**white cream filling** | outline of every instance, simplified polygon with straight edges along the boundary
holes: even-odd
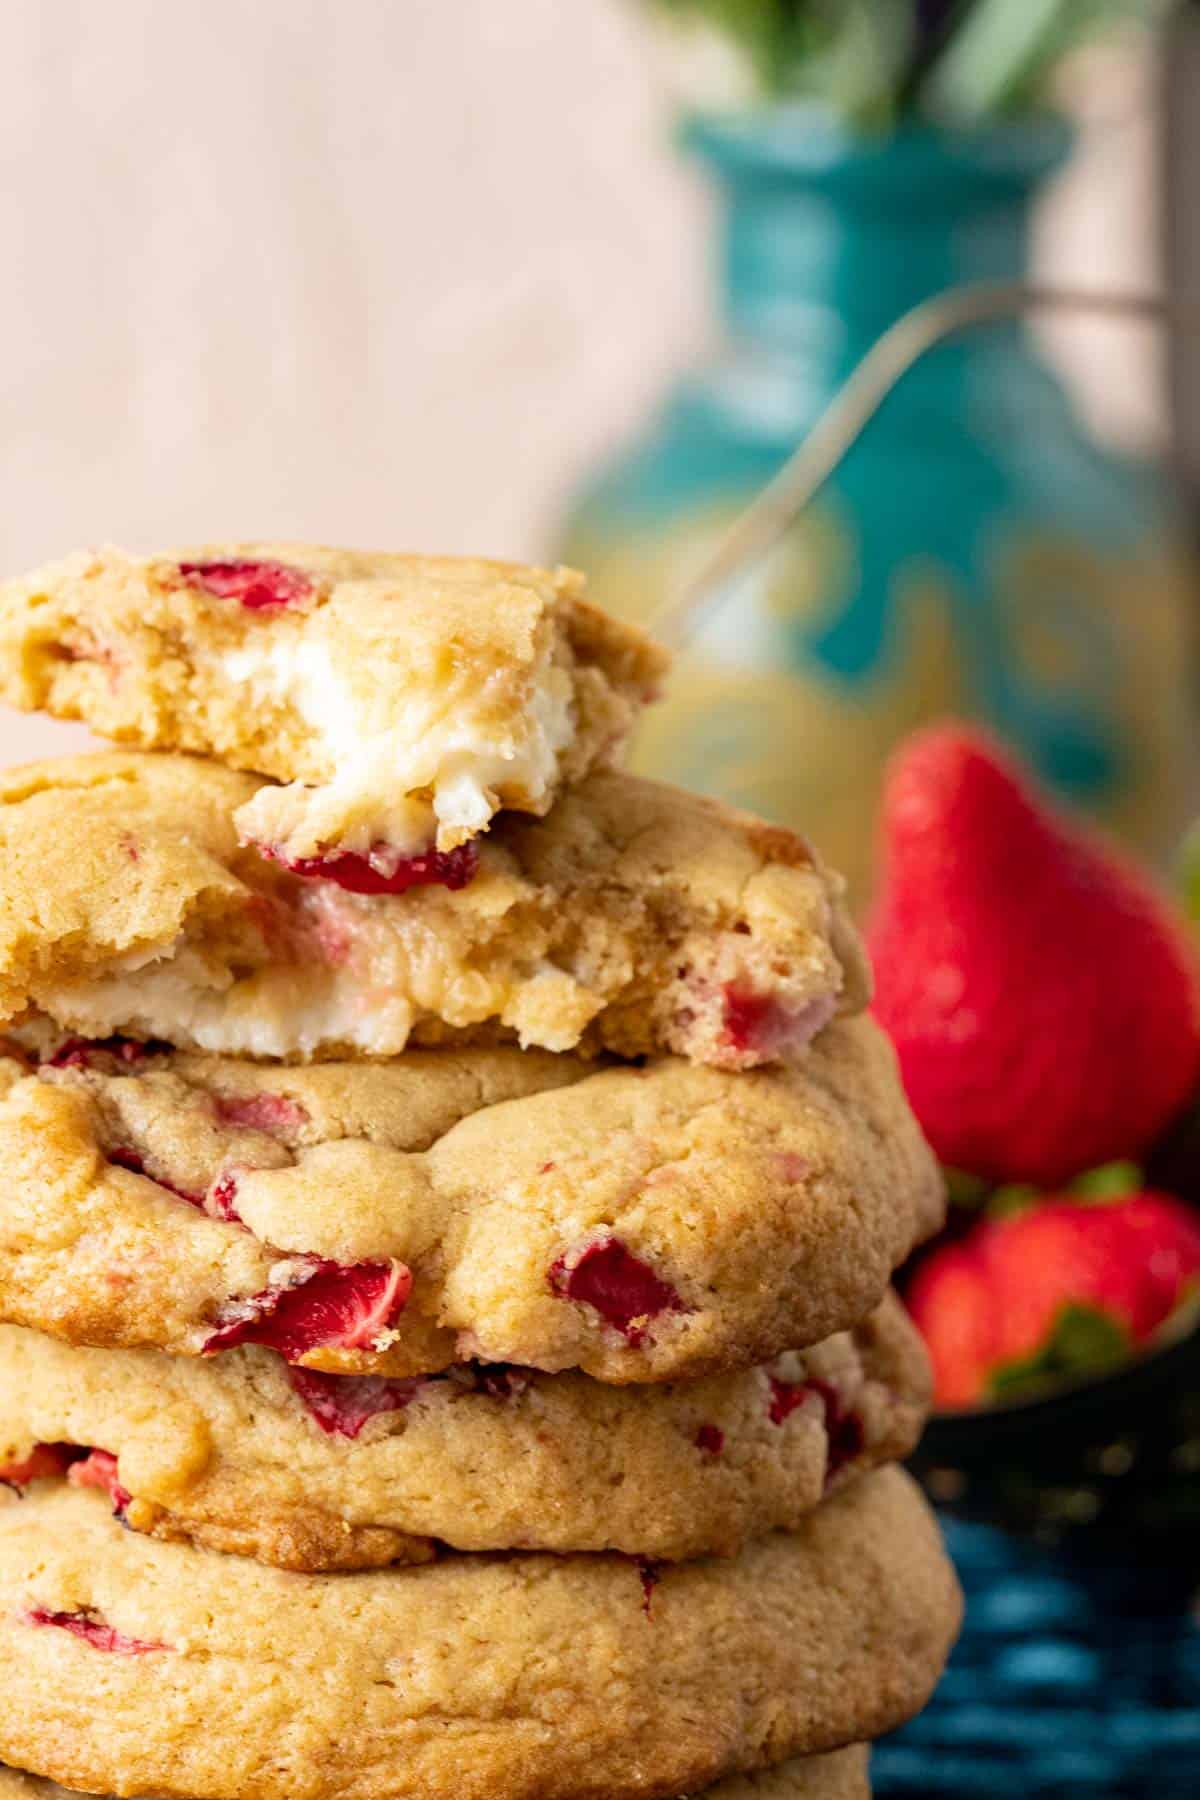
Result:
[[[361,935],[356,956],[332,963],[316,959],[268,964],[235,978],[222,962],[181,939],[171,955],[152,961],[133,955],[101,977],[58,987],[39,996],[39,1006],[65,1028],[96,1039],[117,1031],[194,1045],[211,1053],[274,1057],[309,1056],[340,1045],[377,1057],[399,1055],[405,1048],[416,1020],[433,1017],[459,1029],[497,1018],[514,1030],[522,1044],[564,1051],[573,1048],[603,1002],[574,976],[548,962],[502,961],[489,975],[472,968],[438,933],[377,930]],[[332,897],[327,908],[335,931],[340,901]],[[356,917],[352,904],[345,907],[351,932]]]
[[[89,1038],[108,1036],[119,1020],[121,1029],[171,1042],[190,1043],[210,1053],[273,1057],[313,1055],[326,1046],[344,1044],[371,1055],[393,1056],[403,1051],[413,1024],[412,1004],[400,995],[374,996],[367,1005],[351,980],[334,973],[271,969],[224,992],[196,982],[183,966],[165,963],[131,976],[117,976],[67,986],[47,995],[42,1003],[49,1014]]]
[[[557,783],[559,758],[575,733],[570,674],[546,658],[536,677],[529,705],[500,732],[483,683],[476,699],[432,685],[402,695],[391,692],[372,709],[340,678],[322,645],[299,638],[244,644],[218,658],[221,677],[247,689],[250,700],[289,705],[303,718],[336,771],[332,781],[317,789],[298,784],[261,790],[238,814],[239,829],[259,841],[286,843],[293,854],[314,854],[321,843],[363,853],[382,841],[402,855],[419,853],[435,838],[445,847],[481,833],[500,806],[512,804],[538,809],[548,801]],[[373,723],[370,713],[384,714],[387,723]]]

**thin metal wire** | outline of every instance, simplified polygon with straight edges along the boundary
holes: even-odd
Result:
[[[652,633],[675,649],[685,647],[728,587],[729,582],[778,540],[833,474],[879,408],[908,370],[937,343],[974,327],[1028,312],[1087,312],[1094,316],[1165,323],[1176,329],[1200,332],[1200,297],[1104,292],[1020,283],[983,283],[946,291],[909,310],[880,337],[844,383],[787,463],[734,520],[704,564],[662,605],[648,623]]]

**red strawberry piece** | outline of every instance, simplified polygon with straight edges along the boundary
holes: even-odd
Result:
[[[909,1307],[931,1353],[937,1405],[945,1409],[964,1408],[1041,1385],[1049,1378],[1100,1372],[1119,1362],[1152,1338],[1200,1282],[1200,1217],[1172,1196],[1144,1191],[1100,1204],[1069,1195],[1050,1197],[1011,1217],[983,1219],[964,1239],[936,1250],[920,1266],[908,1292]]]
[[[810,1382],[789,1382],[771,1375],[768,1415],[773,1425],[782,1425],[792,1413],[814,1395],[815,1391]]]
[[[697,1447],[711,1456],[719,1456],[723,1451],[725,1440],[725,1433],[715,1424],[707,1422],[701,1424],[696,1434],[695,1441]]]
[[[378,1377],[341,1376],[293,1366],[288,1372],[291,1385],[310,1415],[323,1432],[353,1440],[357,1438],[368,1421],[378,1415],[400,1411],[408,1405],[423,1383],[423,1377],[395,1380]]]
[[[587,1245],[577,1256],[569,1253],[559,1258],[549,1270],[550,1286],[560,1297],[592,1306],[607,1323],[622,1333],[634,1348],[644,1341],[648,1321],[666,1312],[686,1311],[676,1291],[614,1236]]]
[[[825,1411],[825,1425],[828,1441],[825,1486],[829,1486],[845,1468],[861,1454],[864,1447],[865,1436],[861,1417],[846,1405],[843,1397],[831,1383],[814,1377],[810,1379],[809,1386],[822,1400]]]
[[[828,1381],[813,1377],[801,1382],[790,1382],[771,1376],[769,1414],[772,1424],[781,1425],[810,1398],[820,1401],[828,1444],[825,1482],[827,1487],[846,1466],[862,1452],[864,1441],[863,1421],[845,1402],[839,1391]]]
[[[530,1370],[514,1365],[473,1363],[451,1371],[451,1376],[472,1392],[496,1399],[505,1400],[518,1396],[528,1388],[532,1376]]]
[[[84,1453],[82,1460],[73,1461],[67,1471],[67,1479],[71,1484],[81,1488],[96,1488],[108,1494],[115,1516],[121,1517],[129,1507],[132,1496],[119,1482],[117,1457],[97,1448]]]
[[[757,994],[731,984],[723,990],[723,1034],[725,1042],[740,1053],[750,1050],[765,1030],[777,1004],[772,997]]]
[[[313,582],[303,572],[274,561],[232,560],[180,563],[180,573],[188,583],[221,598],[237,600],[242,606],[251,611],[283,608],[300,603],[314,592]]]
[[[76,1037],[67,1038],[48,1059],[48,1067],[90,1069],[99,1058],[112,1057],[121,1064],[134,1067],[149,1056],[167,1051],[169,1046],[157,1040],[143,1042],[118,1035],[102,1039],[92,1040]]]
[[[722,990],[723,1019],[722,1042],[741,1060],[763,1062],[798,1054],[831,1020],[836,1010],[836,1000],[832,995],[818,998],[799,1008],[788,1008],[776,996],[759,994],[732,982]]]
[[[346,852],[327,857],[288,859],[272,846],[259,845],[260,853],[302,878],[327,880],[346,890],[363,895],[400,895],[417,886],[442,885],[455,892],[467,886],[479,869],[479,851],[471,841],[446,852],[433,849],[405,858],[390,857],[382,846],[368,855]]]
[[[109,1625],[90,1609],[69,1612],[33,1607],[24,1614],[24,1622],[29,1626],[57,1628],[81,1639],[96,1650],[125,1655],[142,1655],[169,1651],[170,1645],[129,1637]]]
[[[202,1350],[209,1355],[250,1342],[275,1349],[290,1363],[319,1348],[371,1349],[404,1310],[412,1288],[412,1273],[401,1261],[366,1261],[345,1266],[326,1259],[312,1259],[307,1273],[291,1285],[271,1287],[230,1309],[226,1320],[207,1339]]]
[[[895,756],[886,782],[883,805],[883,879],[869,938],[876,969],[876,1014],[896,1045],[909,1098],[936,1152],[946,1164],[995,1180],[1054,1184],[1090,1166],[1142,1152],[1181,1109],[1200,1077],[1200,990],[1193,944],[1184,921],[1137,868],[1081,826],[1057,817],[998,746],[974,730],[949,724],[917,735]]]
[[[225,1222],[241,1224],[241,1218],[236,1205],[238,1186],[236,1175],[228,1171],[215,1181],[203,1203],[203,1208],[209,1215]]]
[[[286,1096],[271,1093],[262,1092],[239,1096],[221,1096],[216,1099],[216,1111],[221,1122],[235,1127],[253,1129],[268,1133],[297,1131],[308,1121],[309,1115],[303,1106]]]
[[[663,1566],[661,1562],[645,1558],[637,1558],[636,1563],[642,1590],[642,1609],[646,1617],[650,1620],[653,1595],[662,1578]]]
[[[87,1451],[68,1444],[46,1443],[35,1446],[28,1457],[23,1460],[0,1465],[0,1484],[19,1492],[36,1480],[60,1478],[66,1475],[71,1465],[78,1459],[87,1455]]]

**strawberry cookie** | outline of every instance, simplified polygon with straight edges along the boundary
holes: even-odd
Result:
[[[749,1775],[733,1777],[710,1788],[696,1800],[870,1800],[868,1747],[860,1745],[822,1755],[795,1759],[777,1767]],[[0,1800],[80,1800],[77,1794],[45,1779],[0,1767]]]
[[[35,1066],[14,1054],[1,1066],[0,1318],[82,1345],[156,1348],[205,1357],[257,1343],[308,1369],[405,1378],[469,1360],[584,1372],[613,1383],[665,1381],[759,1363],[853,1326],[881,1300],[892,1270],[942,1221],[941,1179],[903,1098],[890,1046],[868,1018],[832,1025],[794,1067],[735,1075],[671,1060],[611,1068],[508,1049],[416,1052],[387,1063],[262,1066],[122,1041],[62,1043]]]
[[[783,1765],[722,1782],[707,1790],[700,1800],[870,1800],[869,1755],[866,1746],[859,1745],[821,1756],[795,1759]]]
[[[37,1477],[57,1473],[75,1485],[101,1486],[122,1522],[158,1537],[184,1539],[285,1567],[313,1571],[432,1559],[440,1543],[458,1550],[620,1551],[661,1561],[735,1551],[749,1537],[796,1527],[832,1487],[915,1448],[927,1404],[930,1378],[920,1338],[892,1296],[863,1325],[757,1369],[630,1391],[574,1374],[546,1375],[504,1365],[463,1365],[440,1375],[403,1380],[331,1375],[288,1365],[273,1351],[249,1346],[204,1360],[133,1351],[72,1348],[19,1327],[0,1326],[0,1480],[20,1492]]]
[[[151,748],[195,751],[274,781],[248,787],[236,817],[239,834],[284,863],[333,862],[385,892],[471,864],[464,850],[502,808],[544,814],[561,787],[612,761],[665,671],[665,654],[636,630],[586,603],[579,574],[482,560],[411,556],[292,545],[238,544],[137,558],[115,548],[82,552],[0,587],[0,697],[16,706],[84,720],[101,735]]]
[[[251,777],[186,757],[108,752],[8,770],[0,781],[0,1017],[39,1009],[64,1028],[95,1038],[121,1032],[229,1053],[292,1059],[331,1054],[397,1055],[409,1043],[468,1037],[633,1056],[666,1051],[730,1070],[795,1058],[834,1016],[859,1011],[867,999],[866,961],[843,904],[841,885],[799,838],[712,802],[623,774],[596,774],[565,795],[543,821],[507,812],[457,872],[432,867],[405,893],[381,891],[338,864],[286,867],[239,843],[234,816],[255,788]]]
[[[447,1556],[424,1566],[335,1575],[299,1574],[123,1531],[104,1496],[58,1483],[34,1484],[23,1499],[0,1503],[0,1755],[7,1762],[90,1792],[258,1800],[624,1800],[694,1793],[729,1777],[872,1738],[905,1720],[927,1700],[959,1623],[960,1597],[931,1513],[909,1477],[891,1468],[850,1484],[790,1533],[759,1538],[735,1557],[661,1566],[622,1556]]]

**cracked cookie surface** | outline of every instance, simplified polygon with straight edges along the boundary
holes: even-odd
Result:
[[[543,814],[560,787],[613,760],[665,670],[665,655],[638,631],[586,603],[579,574],[469,558],[439,558],[284,544],[234,544],[141,557],[112,548],[77,553],[0,587],[0,698],[20,707],[83,720],[101,735],[151,748],[196,752],[287,785],[258,787],[238,807],[239,832],[287,861],[356,857],[385,882],[405,859],[455,850],[484,830],[501,807]]]
[[[334,1373],[413,1376],[467,1361],[581,1370],[605,1382],[660,1382],[753,1365],[852,1327],[882,1299],[892,1271],[943,1218],[942,1180],[904,1100],[891,1047],[867,1017],[831,1025],[795,1067],[733,1075],[669,1059],[633,1068],[506,1050],[415,1052],[390,1062],[273,1067],[122,1043],[61,1045],[36,1069],[10,1058],[1,1065],[0,1318],[79,1344],[213,1355],[250,1342],[279,1350],[289,1362]]]
[[[735,1552],[747,1538],[796,1527],[832,1488],[914,1449],[929,1400],[929,1374],[920,1338],[893,1295],[853,1332],[755,1369],[683,1383],[620,1390],[575,1374],[549,1376],[500,1365],[465,1365],[445,1375],[398,1380],[330,1376],[288,1367],[275,1352],[250,1346],[207,1361],[143,1352],[72,1348],[18,1327],[0,1326],[0,1479],[18,1491],[56,1466],[71,1483],[100,1486],[130,1528],[302,1570],[347,1569],[432,1559],[441,1544],[459,1550],[618,1551],[659,1561]]]
[[[426,884],[401,893],[358,892],[319,873],[297,874],[239,844],[233,815],[254,790],[253,778],[190,757],[107,752],[32,765],[0,774],[0,1019],[39,1010],[64,1028],[94,1038],[121,1032],[224,1053],[276,1058],[399,1053],[409,1043],[499,1039],[553,1050],[638,1056],[666,1051],[718,1067],[743,1068],[798,1058],[829,1018],[862,1010],[869,986],[863,951],[845,910],[840,883],[797,837],[703,799],[619,773],[596,774],[565,794],[544,820],[505,813],[479,844],[477,867],[463,885]]]
[[[123,1532],[99,1495],[50,1484],[0,1506],[0,1755],[9,1763],[94,1792],[158,1794],[192,1800],[508,1800],[647,1800],[698,1792],[722,1779],[874,1737],[908,1717],[927,1700],[959,1623],[960,1597],[932,1515],[910,1478],[892,1468],[852,1483],[810,1516],[798,1533],[759,1539],[731,1561],[707,1560],[652,1570],[626,1557],[454,1556],[420,1567],[338,1575],[300,1575]]]

